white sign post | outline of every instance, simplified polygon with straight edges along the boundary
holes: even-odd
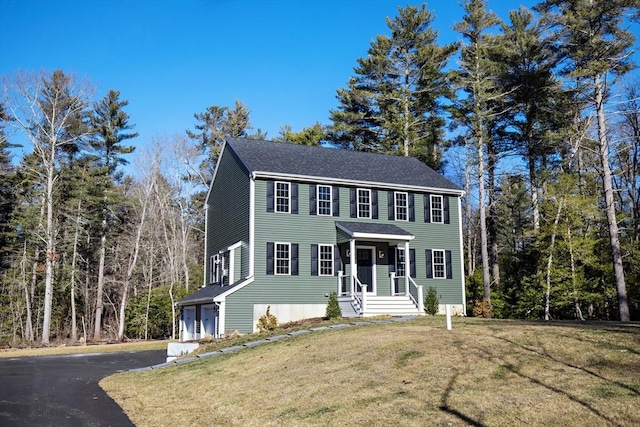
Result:
[[[445,306],[446,324],[447,331],[452,329],[451,316],[451,306],[448,304],[446,304]]]

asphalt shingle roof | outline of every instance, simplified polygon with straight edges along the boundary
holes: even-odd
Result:
[[[379,234],[389,235],[410,236],[413,234],[393,224],[362,222],[354,222],[336,221],[336,225],[340,226],[343,229],[348,230],[351,234],[356,233]]]
[[[206,300],[211,301],[217,296],[227,291],[232,287],[229,286],[211,285],[200,289],[192,294],[189,295],[179,300],[177,303],[182,306],[191,303],[206,301]]]
[[[277,142],[235,138],[227,138],[227,143],[252,172],[264,172],[339,179],[345,180],[436,188],[460,191],[460,188],[444,177],[415,158],[320,147]]]

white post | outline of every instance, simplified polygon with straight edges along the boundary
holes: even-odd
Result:
[[[424,311],[424,303],[423,290],[423,286],[418,284],[417,288],[418,304],[418,309],[420,314],[425,314]]]
[[[362,290],[362,296],[361,298],[362,306],[361,308],[363,316],[365,315],[366,311],[366,302],[367,286],[366,284],[362,284],[361,286]]]
[[[337,295],[340,296],[342,295],[342,287],[343,271],[339,270],[337,276]]]
[[[410,295],[410,281],[409,283],[410,275],[410,262],[409,247],[409,243],[407,240],[404,244],[404,248],[405,280],[405,295],[408,296]]]
[[[390,274],[389,272],[390,281],[390,285],[391,293],[390,293],[392,296],[395,295],[395,282],[396,274],[395,272],[391,272]]]
[[[451,308],[450,304],[446,304],[445,307],[446,322],[446,326],[447,330],[451,330],[452,329],[451,318]]]
[[[356,253],[356,248],[355,239],[351,239],[349,243],[350,249],[350,278],[351,294],[356,293],[357,289],[355,289],[355,278],[357,278]]]

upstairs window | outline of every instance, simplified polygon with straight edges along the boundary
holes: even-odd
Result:
[[[430,198],[431,198],[430,202],[431,208],[431,223],[443,223],[443,217],[444,219],[443,210],[443,196],[439,195],[431,195]]]
[[[367,189],[357,189],[357,218],[371,218],[371,190]]]
[[[318,215],[332,216],[332,187],[324,185],[317,185],[317,211]]]
[[[281,213],[290,213],[290,183],[286,182],[276,182],[275,185],[276,190],[275,205],[275,211]]]
[[[395,220],[402,221],[408,221],[408,193],[404,192],[395,192],[394,196],[395,200],[394,207],[395,205]]]

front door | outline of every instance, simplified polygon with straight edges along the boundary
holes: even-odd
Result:
[[[367,248],[359,247],[357,250],[357,275],[359,280],[363,285],[367,285],[367,293],[375,293],[374,270],[374,259],[373,261],[374,252],[374,248]]]

